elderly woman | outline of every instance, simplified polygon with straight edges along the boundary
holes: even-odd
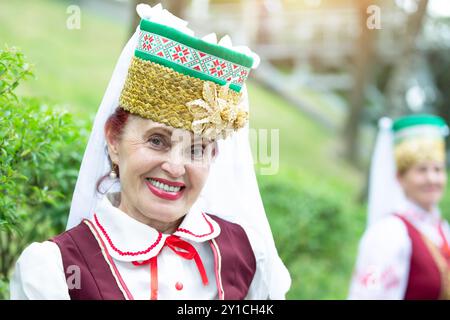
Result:
[[[372,164],[371,181],[369,200],[369,226],[361,240],[356,267],[350,290],[350,299],[450,299],[450,250],[449,246],[450,232],[448,224],[442,219],[438,206],[444,192],[447,180],[447,173],[445,167],[445,147],[444,138],[449,131],[443,119],[430,115],[412,115],[396,120],[392,127],[388,118],[380,122],[381,128]]]
[[[215,35],[200,39],[196,38],[185,22],[158,6],[139,5],[137,10],[142,19],[137,31],[123,50],[98,112],[81,167],[72,202],[67,231],[43,243],[34,243],[27,247],[18,260],[11,284],[11,298],[16,299],[283,299],[290,285],[289,274],[278,256],[261,201],[252,164],[248,136],[248,106],[244,82],[251,68],[257,64],[257,56],[246,47],[232,47],[230,38],[226,37],[217,44]]]

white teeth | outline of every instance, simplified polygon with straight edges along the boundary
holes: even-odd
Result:
[[[159,189],[169,192],[176,192],[180,191],[181,187],[170,186],[161,182],[148,178],[146,179],[154,186]]]

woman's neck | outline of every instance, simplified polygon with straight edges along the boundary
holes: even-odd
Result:
[[[419,211],[427,214],[431,214],[435,212],[436,208],[436,206],[434,205],[420,204],[420,203],[415,201],[410,198],[408,198],[408,200],[411,204],[411,205],[419,210]]]
[[[123,199],[119,199],[119,202],[117,208],[132,218],[164,234],[172,234],[177,230],[183,219],[184,218],[171,222],[162,222],[158,220],[152,219],[143,214],[137,210],[136,210],[131,206],[127,205],[125,201],[120,201]]]

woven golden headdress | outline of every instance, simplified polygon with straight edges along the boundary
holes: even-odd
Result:
[[[191,36],[167,26],[143,19],[140,24],[140,33],[138,42],[119,101],[122,108],[132,113],[175,128],[181,128],[210,139],[225,138],[230,131],[242,128],[248,120],[248,113],[241,108],[242,95],[241,90],[253,64],[252,57],[225,47],[210,43]]]
[[[448,128],[444,120],[439,117],[431,115],[412,115],[400,118],[395,121],[393,126],[395,146],[394,149],[397,168],[398,172],[402,173],[414,165],[422,162],[431,160],[445,162],[445,142],[444,138],[448,133]]]

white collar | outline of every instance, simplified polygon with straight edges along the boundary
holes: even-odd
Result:
[[[96,228],[101,239],[105,244],[110,255],[117,260],[126,261],[138,261],[147,260],[157,255],[163,247],[168,234],[163,234],[151,227],[136,220],[116,207],[120,198],[120,193],[109,193],[103,197],[96,207],[95,213],[92,222]],[[220,228],[218,224],[207,215],[197,210],[191,210],[185,216],[179,228],[172,234],[189,241],[198,242],[203,242],[217,237],[220,233]]]
[[[441,214],[439,209],[436,205],[431,212],[427,211],[412,201],[406,198],[406,203],[404,215],[413,221],[412,222],[429,224],[436,225],[441,222]]]

